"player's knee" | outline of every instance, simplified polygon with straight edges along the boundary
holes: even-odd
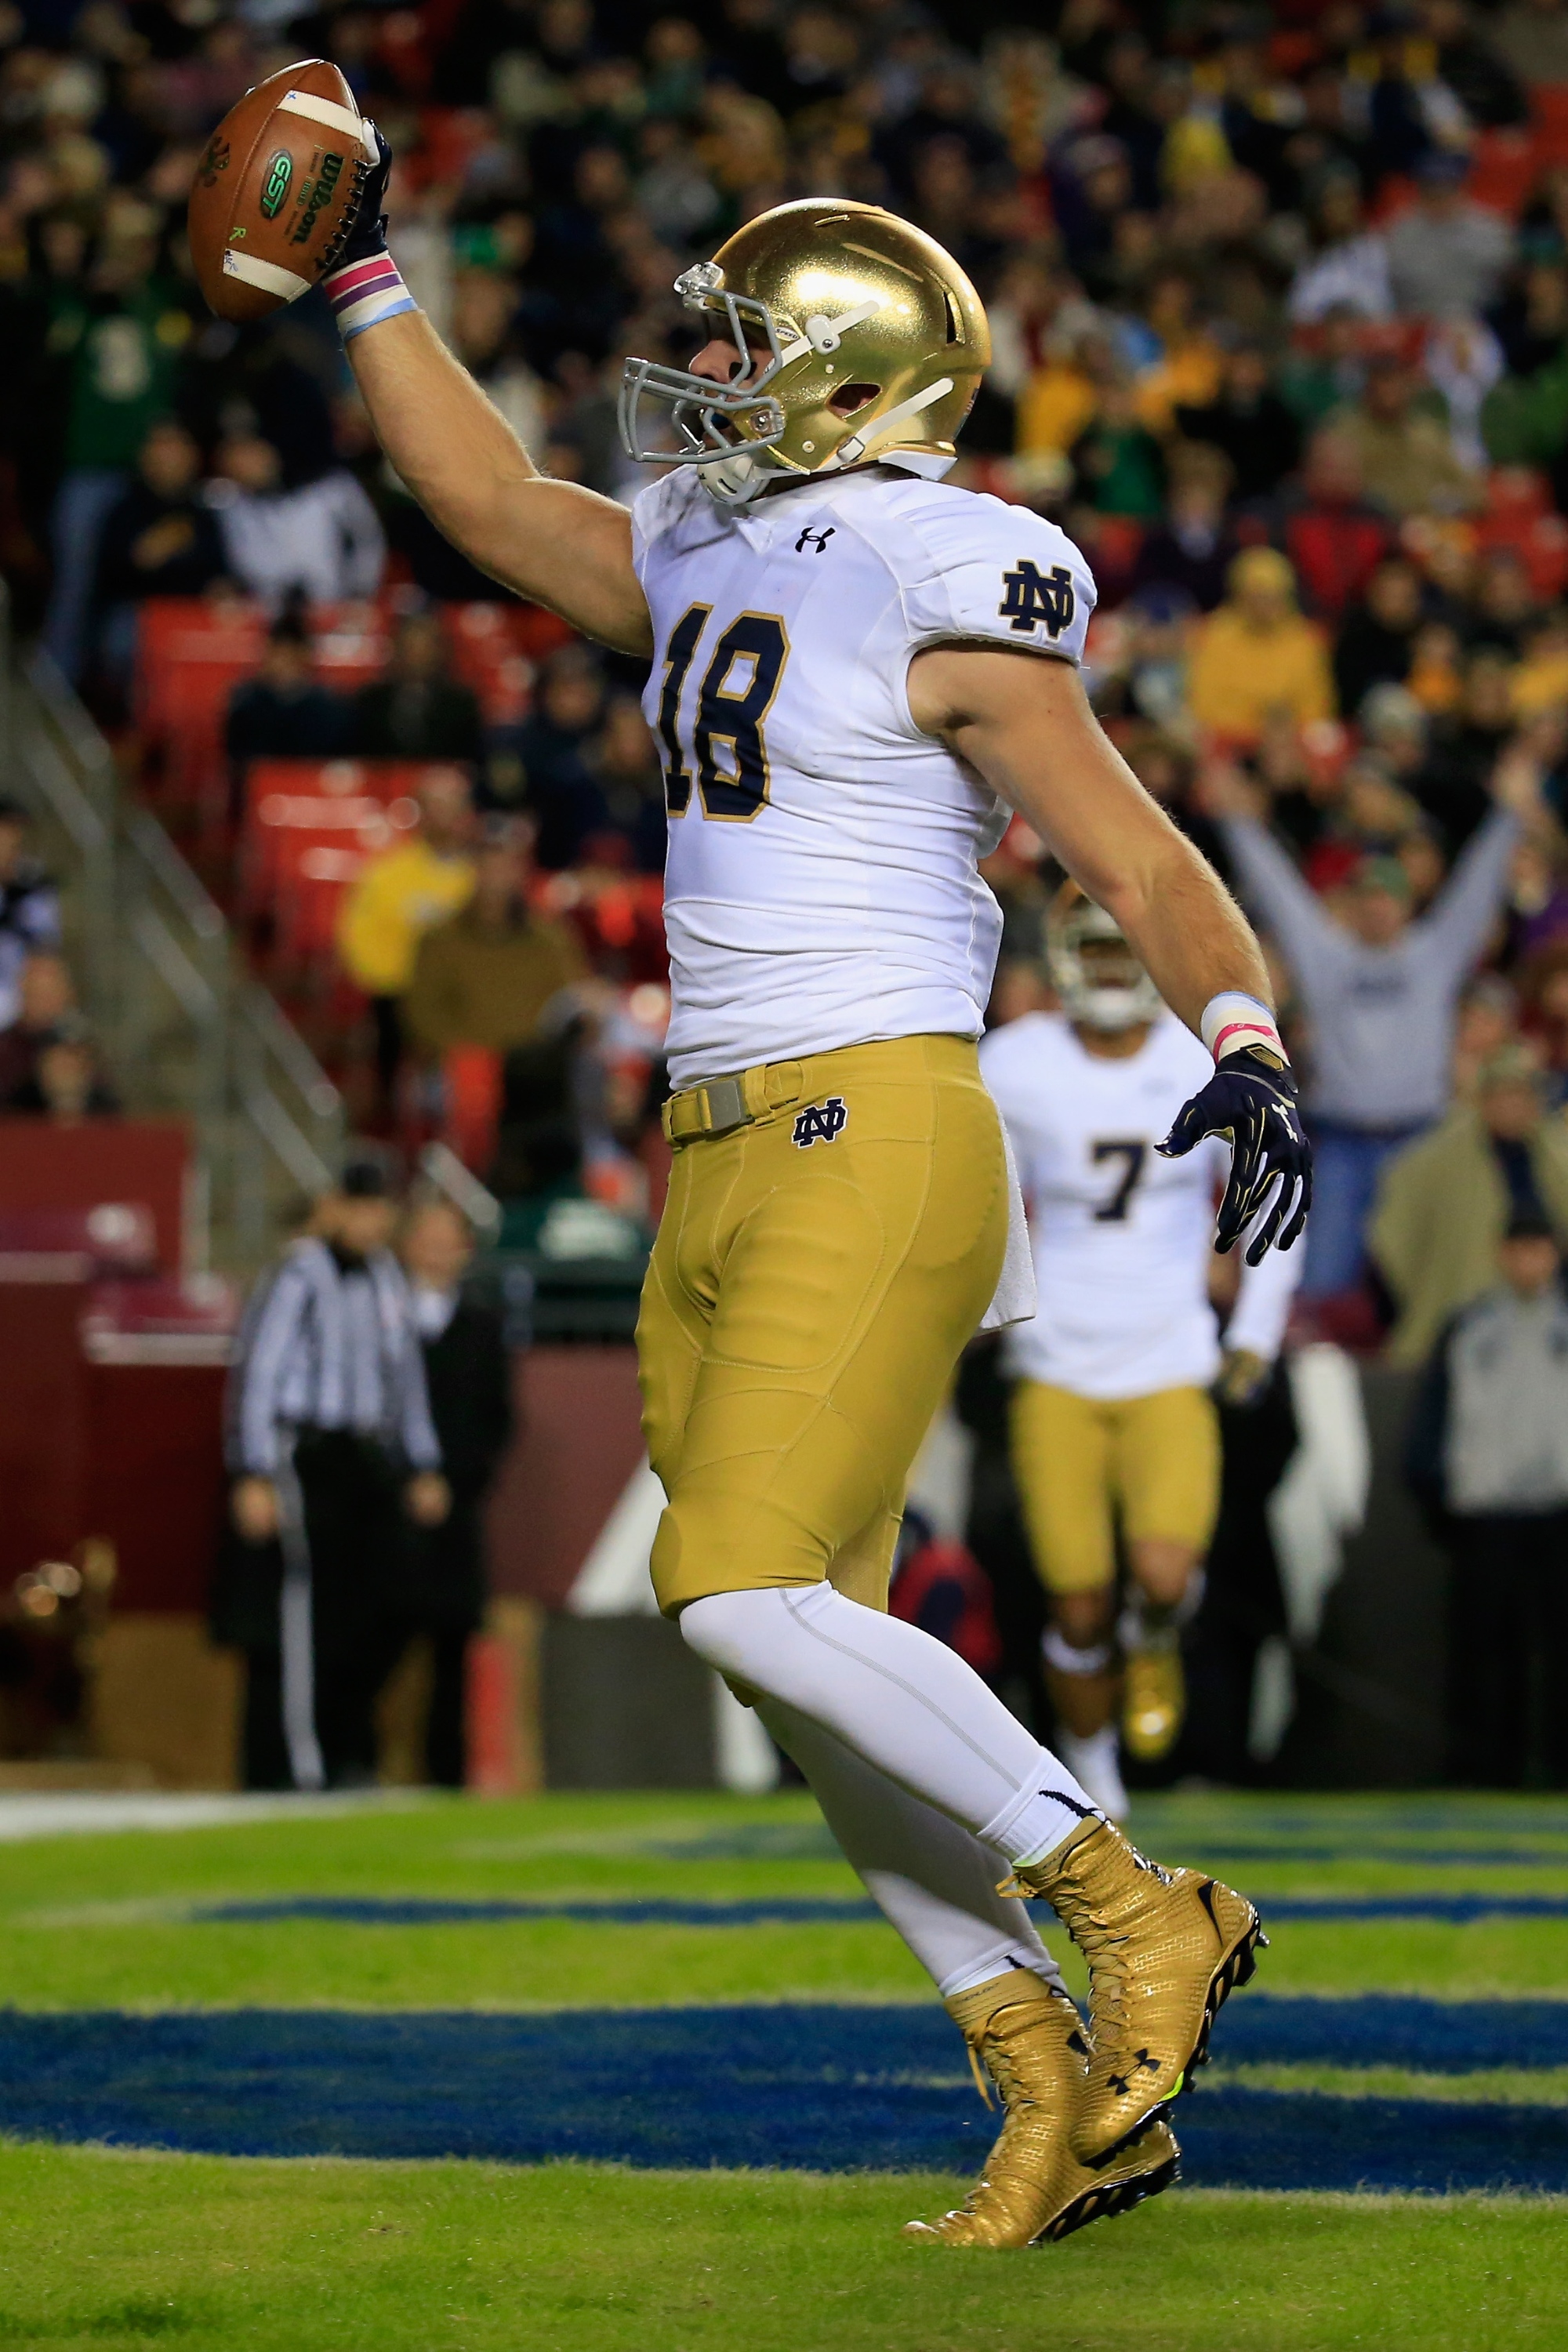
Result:
[[[1102,1641],[1110,1632],[1114,1613],[1114,1588],[1109,1584],[1089,1590],[1052,1594],[1049,1609],[1052,1620],[1067,1641],[1076,1648],[1084,1648]]]
[[[1198,1559],[1192,1545],[1173,1538],[1153,1537],[1136,1539],[1130,1546],[1131,1563],[1136,1581],[1148,1599],[1160,1606],[1173,1607],[1185,1597]]]

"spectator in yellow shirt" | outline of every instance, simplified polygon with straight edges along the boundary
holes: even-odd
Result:
[[[465,906],[474,887],[473,817],[468,782],[460,769],[433,769],[419,791],[417,828],[368,862],[346,894],[338,925],[338,948],[347,975],[369,996],[374,1023],[376,1073],[383,1113],[391,1113],[404,1048],[403,1001],[412,982],[418,948],[425,932]]]
[[[1238,555],[1228,569],[1226,601],[1197,626],[1189,677],[1189,706],[1197,723],[1239,743],[1258,741],[1268,719],[1285,712],[1298,724],[1335,716],[1336,701],[1327,648],[1321,630],[1299,613],[1294,570],[1285,557],[1268,547],[1252,547]]]

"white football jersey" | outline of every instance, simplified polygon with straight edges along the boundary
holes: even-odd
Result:
[[[1211,1138],[1182,1160],[1163,1160],[1156,1150],[1181,1108],[1214,1074],[1209,1052],[1170,1013],[1156,1021],[1138,1054],[1121,1060],[1091,1056],[1061,1013],[1031,1013],[990,1034],[981,1048],[981,1069],[1007,1125],[1028,1210],[1039,1301],[1035,1318],[1013,1327],[1006,1341],[1012,1372],[1098,1400],[1119,1400],[1214,1381],[1221,1362],[1217,1318],[1205,1292],[1217,1198],[1229,1169],[1229,1144]],[[1240,1290],[1226,1333],[1227,1344],[1272,1360],[1279,1349],[1305,1255],[1299,1245],[1287,1254],[1271,1249],[1258,1268],[1242,1267]]]
[[[1083,558],[1060,531],[1028,510],[916,476],[875,469],[805,482],[737,510],[718,507],[689,469],[677,470],[644,490],[634,503],[634,560],[652,614],[657,649],[643,707],[661,749],[669,817],[665,908],[671,961],[670,1071],[678,1089],[757,1064],[922,1032],[980,1034],[1000,937],[1000,912],[975,864],[998,843],[1009,813],[943,746],[915,728],[905,696],[909,661],[919,648],[953,640],[984,641],[1079,661],[1096,592]]]

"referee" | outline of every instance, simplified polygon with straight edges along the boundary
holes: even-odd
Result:
[[[408,1286],[388,1246],[396,1212],[383,1169],[374,1160],[348,1165],[338,1188],[319,1204],[310,1234],[289,1245],[249,1324],[233,1378],[229,1413],[234,1526],[247,1547],[278,1547],[281,1561],[276,1647],[252,1648],[246,1742],[250,1779],[268,1741],[260,1715],[279,1716],[289,1779],[300,1789],[364,1785],[374,1779],[374,1704],[387,1665],[388,1595],[402,1539],[402,1512],[422,1528],[439,1525],[450,1507]]]

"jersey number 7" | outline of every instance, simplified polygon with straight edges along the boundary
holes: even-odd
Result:
[[[768,799],[769,772],[762,726],[778,690],[790,647],[780,616],[746,612],[722,631],[705,671],[698,695],[690,752],[704,817],[723,822],[750,822]],[[668,641],[657,721],[669,816],[684,816],[690,803],[693,778],[680,730],[680,706],[686,681],[712,607],[694,603],[676,625]]]

